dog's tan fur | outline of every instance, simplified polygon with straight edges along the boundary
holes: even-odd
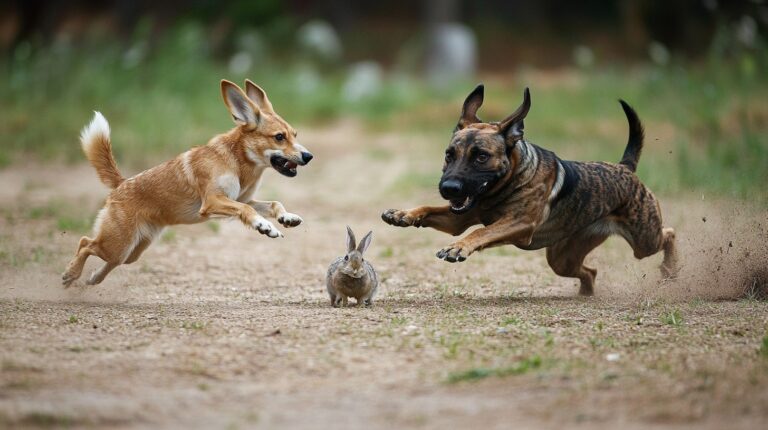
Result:
[[[93,254],[107,262],[89,277],[87,284],[99,284],[117,265],[134,263],[166,225],[199,223],[216,217],[237,217],[244,224],[272,238],[281,237],[281,233],[266,217],[274,218],[285,227],[293,227],[303,222],[299,216],[287,212],[281,203],[276,201],[256,201],[251,198],[258,186],[264,171],[271,166],[269,158],[277,154],[293,166],[306,164],[305,155],[312,156],[298,143],[296,131],[274,111],[265,92],[250,81],[246,80],[246,92],[231,82],[222,79],[221,90],[225,103],[238,126],[228,132],[214,137],[207,145],[193,148],[164,163],[126,179],[120,174],[112,154],[109,126],[98,111],[93,120],[83,131],[81,138],[83,150],[103,183],[112,189],[94,224],[94,238],[82,236],[75,256],[62,275],[63,285],[68,286],[80,277],[87,258]],[[281,141],[275,137],[282,133]]]

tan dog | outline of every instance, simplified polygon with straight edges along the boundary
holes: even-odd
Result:
[[[280,202],[251,200],[263,173],[269,166],[288,177],[295,177],[297,165],[306,165],[313,157],[297,140],[295,130],[275,112],[265,92],[251,81],[246,80],[246,91],[226,80],[221,80],[221,90],[224,101],[237,126],[228,132],[215,137],[205,146],[195,147],[171,160],[140,173],[129,179],[123,178],[116,165],[111,149],[109,125],[102,115],[96,111],[94,118],[81,134],[82,146],[87,158],[96,170],[101,181],[112,189],[94,224],[94,238],[81,237],[76,255],[62,275],[63,285],[68,286],[80,277],[87,257],[95,255],[105,261],[105,265],[91,274],[86,284],[99,284],[116,266],[133,263],[167,225],[200,223],[215,217],[237,217],[244,224],[271,238],[282,237],[281,233],[266,217],[274,218],[285,227],[294,227],[303,221],[298,215],[288,213]]]

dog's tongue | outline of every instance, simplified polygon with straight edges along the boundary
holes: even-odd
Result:
[[[297,163],[290,161],[286,161],[286,162],[284,165],[285,168],[289,169],[293,169],[297,167]]]

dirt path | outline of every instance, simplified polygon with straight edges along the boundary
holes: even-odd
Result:
[[[378,220],[382,209],[436,201],[433,190],[409,187],[414,172],[433,172],[438,168],[430,157],[399,158],[391,148],[416,143],[387,137],[371,138],[368,152],[351,156],[334,132],[319,132],[312,147],[318,158],[294,180],[270,174],[259,196],[277,198],[307,221],[280,240],[268,240],[234,222],[173,228],[134,265],[120,267],[100,287],[60,289],[58,277],[77,243],[77,217],[94,214],[105,192],[88,166],[17,166],[0,172],[0,362],[0,426],[41,427],[343,428],[645,428],[650,424],[666,428],[761,428],[768,418],[768,357],[757,353],[768,327],[768,302],[753,300],[722,300],[744,283],[754,256],[754,239],[765,232],[749,226],[765,220],[766,215],[706,201],[663,201],[668,223],[677,227],[687,264],[680,282],[659,283],[657,271],[660,255],[637,263],[627,245],[614,238],[589,258],[599,270],[596,298],[576,298],[576,283],[553,275],[540,252],[522,252],[509,248],[490,250],[458,266],[438,261],[432,255],[452,238],[431,231],[388,227]],[[331,309],[322,283],[327,264],[344,250],[344,224],[361,233],[374,229],[370,258],[384,279],[379,298],[373,309]],[[85,273],[98,265],[93,258]]]

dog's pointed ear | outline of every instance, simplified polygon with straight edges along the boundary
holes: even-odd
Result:
[[[260,111],[257,105],[235,84],[226,80],[221,80],[221,91],[224,102],[236,123],[250,129],[256,128],[259,119]]]
[[[356,241],[355,236],[353,232],[349,226],[346,227],[347,231],[347,252],[351,252],[356,249]]]
[[[369,231],[361,240],[359,244],[358,245],[357,250],[362,254],[366,251],[370,244],[372,239],[372,231]]]
[[[460,130],[472,124],[482,122],[477,116],[477,112],[482,105],[484,97],[484,84],[479,84],[467,97],[464,102],[460,118],[456,127],[456,130]]]
[[[267,96],[266,92],[260,87],[248,79],[245,79],[245,88],[247,96],[255,103],[258,105],[259,109],[270,113],[274,112],[272,105]]]
[[[524,97],[522,103],[515,112],[499,123],[499,132],[508,139],[512,139],[516,141],[522,138],[524,129],[524,120],[527,115],[531,105],[530,92],[527,87],[524,92]]]

